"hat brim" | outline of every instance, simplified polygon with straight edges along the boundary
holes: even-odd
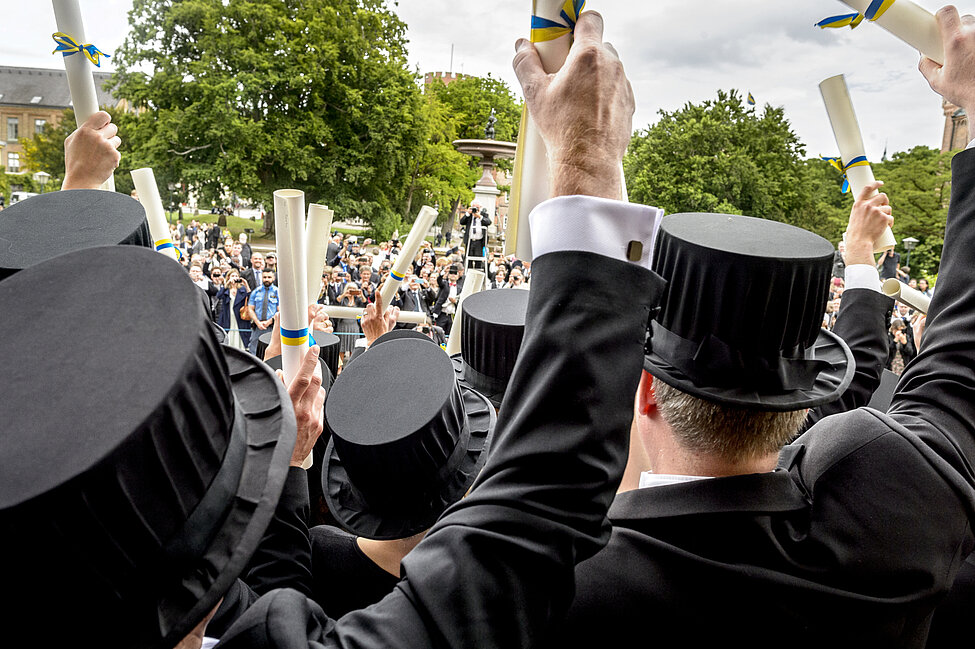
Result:
[[[811,388],[790,390],[778,393],[768,393],[739,386],[699,386],[678,369],[653,352],[644,357],[644,368],[648,373],[683,392],[713,402],[735,407],[777,412],[784,412],[820,406],[838,399],[852,382],[856,367],[852,353],[846,344],[839,336],[825,329],[821,329],[813,348],[814,359],[827,361],[830,365],[829,369],[819,372]]]
[[[468,372],[469,365],[463,361],[462,353],[455,353],[451,358],[459,383],[476,391],[487,398],[493,405],[496,409],[500,408],[505,394],[505,390],[493,390],[488,386],[477,380],[477,375]]]
[[[202,557],[187,568],[181,580],[159,599],[159,619],[165,638],[160,647],[174,647],[215,607],[244,569],[257,548],[272,517],[285,484],[295,441],[295,419],[285,387],[264,363],[247,353],[227,346],[223,346],[238,415],[242,413],[246,442],[246,453],[235,496],[221,527],[215,533]]]
[[[428,529],[450,505],[460,500],[469,488],[486,461],[497,422],[497,415],[489,399],[460,382],[462,397],[470,428],[470,438],[467,450],[456,472],[445,481],[433,501],[419,504],[415,509],[378,512],[373,511],[349,479],[347,471],[335,449],[334,440],[330,440],[325,456],[322,477],[323,489],[330,512],[342,526],[356,535],[375,540],[389,540],[407,538]]]

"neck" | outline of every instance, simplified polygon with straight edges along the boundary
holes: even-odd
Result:
[[[360,537],[356,538],[357,545],[369,559],[389,574],[400,577],[400,564],[403,559],[422,539],[426,535],[426,530],[416,535],[404,539],[386,540],[376,540]]]

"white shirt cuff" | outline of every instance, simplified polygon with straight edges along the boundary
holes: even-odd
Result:
[[[578,195],[558,197],[546,201],[537,206],[530,214],[533,253],[536,258],[550,252],[571,251],[593,252],[615,259],[636,263],[649,269],[655,238],[665,211],[658,208],[595,197]],[[632,242],[638,242],[643,248],[638,262],[633,260],[627,255]]]
[[[881,292],[881,284],[878,270],[873,266],[869,264],[853,264],[845,267],[845,290],[856,288],[864,288],[878,292]]]
[[[975,148],[975,139],[972,139],[969,143],[966,148],[967,149]]]

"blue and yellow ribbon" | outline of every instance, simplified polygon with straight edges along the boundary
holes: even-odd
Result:
[[[80,44],[72,37],[62,32],[53,33],[53,38],[57,44],[56,48],[52,53],[62,53],[64,57],[80,52],[83,53],[88,60],[97,67],[100,67],[100,57],[104,56],[109,59],[111,56],[101,51],[92,44]]]
[[[820,28],[839,28],[848,26],[852,29],[856,28],[865,19],[869,21],[875,21],[879,18],[894,4],[895,0],[873,0],[867,8],[864,14],[855,13],[845,14],[829,17],[815,24]]]
[[[308,342],[309,337],[307,328],[296,330],[291,330],[281,327],[280,332],[282,345],[299,346]]]
[[[562,36],[573,32],[577,21],[585,6],[585,0],[566,0],[560,13],[563,23],[533,15],[531,21],[531,31],[530,40],[534,43],[554,40]]]
[[[177,255],[177,259],[182,259],[182,254],[180,249],[175,246],[171,239],[161,239],[163,240],[156,241],[154,245],[156,251],[162,252],[168,248],[173,248]]]
[[[846,193],[850,191],[850,187],[846,172],[850,168],[862,166],[869,166],[869,160],[864,156],[859,156],[852,159],[848,164],[844,165],[840,157],[827,157],[823,156],[822,159],[829,163],[841,173],[843,178],[842,192]]]
[[[747,104],[752,106],[756,106],[756,102],[752,94],[749,91],[747,99]]]
[[[394,280],[402,282],[405,278],[405,274],[401,275],[392,270],[390,270],[390,274],[391,276]]]

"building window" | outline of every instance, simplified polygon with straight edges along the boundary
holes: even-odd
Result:
[[[42,101],[42,96],[33,96],[31,100],[30,101],[31,104],[38,104]]]
[[[7,171],[10,173],[20,173],[20,154],[11,152],[8,155]]]
[[[19,138],[19,122],[18,118],[12,117],[7,117],[7,141],[14,144]]]
[[[44,132],[46,125],[46,119],[34,119],[34,130],[35,134],[41,134]]]

